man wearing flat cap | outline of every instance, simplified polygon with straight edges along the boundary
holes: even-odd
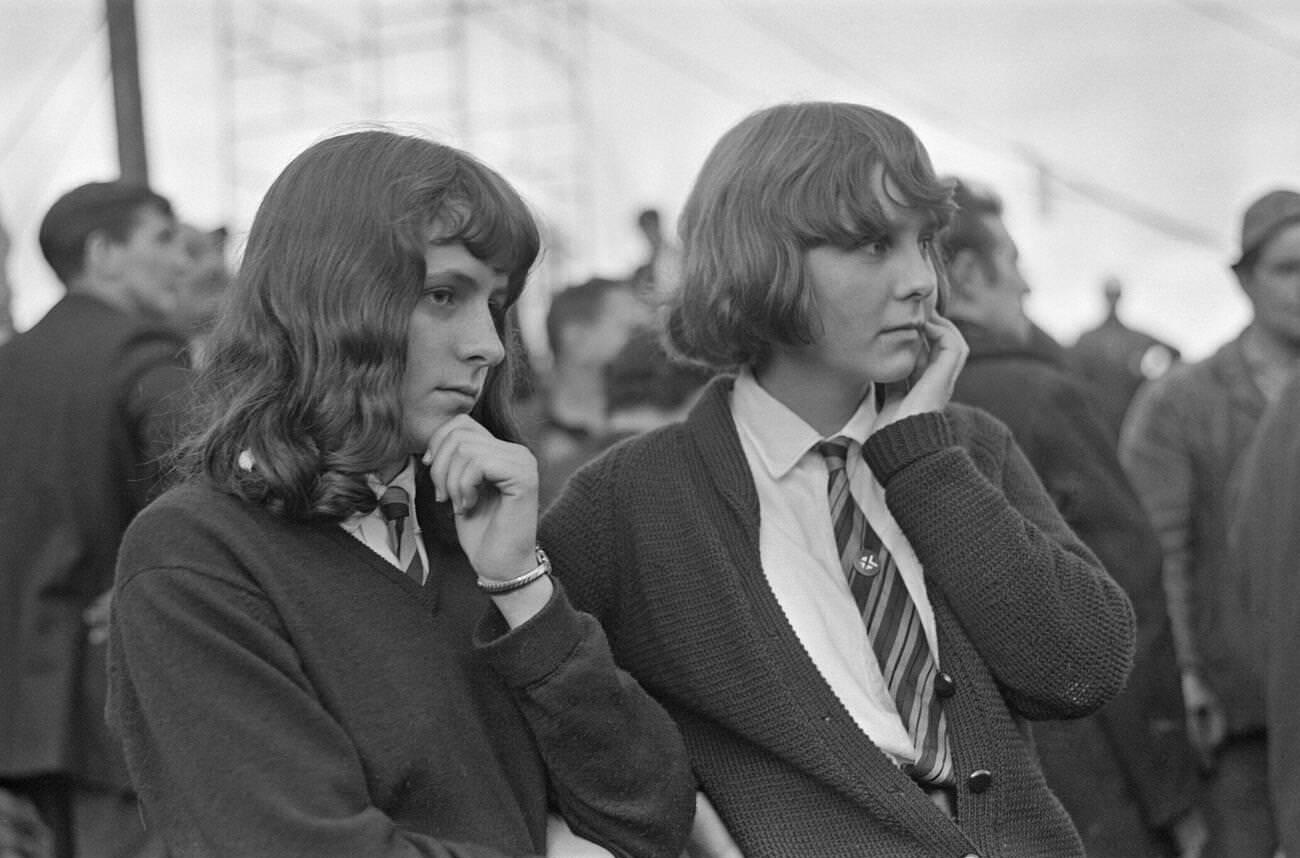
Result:
[[[1236,338],[1199,363],[1178,367],[1140,392],[1126,418],[1121,439],[1121,458],[1159,535],[1164,555],[1164,576],[1191,737],[1201,755],[1210,838],[1206,856],[1273,857],[1277,843],[1268,793],[1262,663],[1245,594],[1246,577],[1228,545],[1228,503],[1240,479],[1239,456],[1248,446],[1266,407],[1275,401],[1300,364],[1300,192],[1285,189],[1268,192],[1249,206],[1242,221],[1240,257],[1231,267],[1253,309],[1252,320]]]

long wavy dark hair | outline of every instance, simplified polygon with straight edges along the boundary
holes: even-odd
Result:
[[[338,521],[376,506],[366,475],[403,454],[400,385],[406,371],[408,324],[426,276],[425,252],[431,240],[462,243],[474,256],[508,275],[508,297],[496,320],[507,358],[489,372],[484,393],[472,416],[500,438],[519,440],[509,409],[512,356],[520,344],[509,308],[516,301],[539,251],[539,231],[528,206],[502,177],[463,151],[421,137],[369,129],[321,140],[296,157],[269,188],[252,225],[241,268],[216,324],[197,383],[196,425],[180,454],[182,474],[207,477],[220,488],[283,517],[300,521]]]

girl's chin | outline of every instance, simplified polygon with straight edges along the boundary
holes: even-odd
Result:
[[[872,373],[872,381],[881,384],[892,384],[905,381],[913,375],[917,366],[917,356],[912,356],[907,358],[902,357],[885,363],[879,367],[877,371]]]
[[[438,430],[455,415],[449,414],[430,414],[423,415],[417,420],[409,422],[405,427],[406,449],[413,454],[423,454],[427,449],[430,440]]]

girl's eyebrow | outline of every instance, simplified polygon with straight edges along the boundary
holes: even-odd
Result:
[[[475,283],[474,278],[467,273],[457,268],[440,268],[429,271],[426,275],[426,281],[441,278],[450,279],[461,285],[471,285]]]

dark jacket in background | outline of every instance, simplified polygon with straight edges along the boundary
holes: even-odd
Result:
[[[1140,388],[1150,380],[1161,376],[1180,359],[1179,350],[1147,333],[1129,328],[1112,313],[1097,327],[1081,334],[1073,346],[1067,350],[1069,367],[1089,383],[1099,415],[1113,438],[1117,441],[1130,403]]]
[[[157,460],[170,445],[189,380],[183,339],[88,295],[72,294],[62,299],[39,323],[0,349],[0,604],[0,777],[15,778],[61,773],[85,782],[114,787],[128,786],[117,746],[107,739],[104,722],[105,646],[88,644],[83,611],[111,586],[118,547],[125,527],[154,492],[161,470]]]
[[[1092,858],[1139,858],[1160,853],[1163,837],[1154,835],[1194,805],[1197,790],[1194,757],[1186,736],[1180,684],[1162,586],[1160,546],[1137,497],[1120,466],[1114,442],[1096,410],[1089,391],[1066,372],[1061,347],[1038,329],[1028,345],[1005,344],[979,329],[959,324],[972,350],[954,391],[954,400],[984,408],[1007,424],[1069,525],[1094,552],[1133,601],[1138,621],[1138,643],[1133,671],[1126,689],[1094,716],[1073,721],[1042,722],[1033,725],[1044,773],[1077,825]]]
[[[1284,853],[1300,856],[1300,726],[1300,622],[1300,430],[1300,375],[1296,376],[1264,417],[1249,451],[1243,456],[1239,497],[1232,511],[1231,549],[1246,574],[1248,606],[1255,619],[1264,666],[1270,785],[1277,830]]]
[[[1192,653],[1178,652],[1181,667],[1198,671],[1219,698],[1227,715],[1229,736],[1258,734],[1264,726],[1263,689],[1259,656],[1249,631],[1256,621],[1246,605],[1241,565],[1229,555],[1227,501],[1238,478],[1239,455],[1249,446],[1267,405],[1244,354],[1243,336],[1239,336],[1201,362],[1180,366],[1139,392],[1131,405],[1121,438],[1120,458],[1159,538],[1164,552],[1164,571],[1171,600],[1181,598],[1190,603]]]

